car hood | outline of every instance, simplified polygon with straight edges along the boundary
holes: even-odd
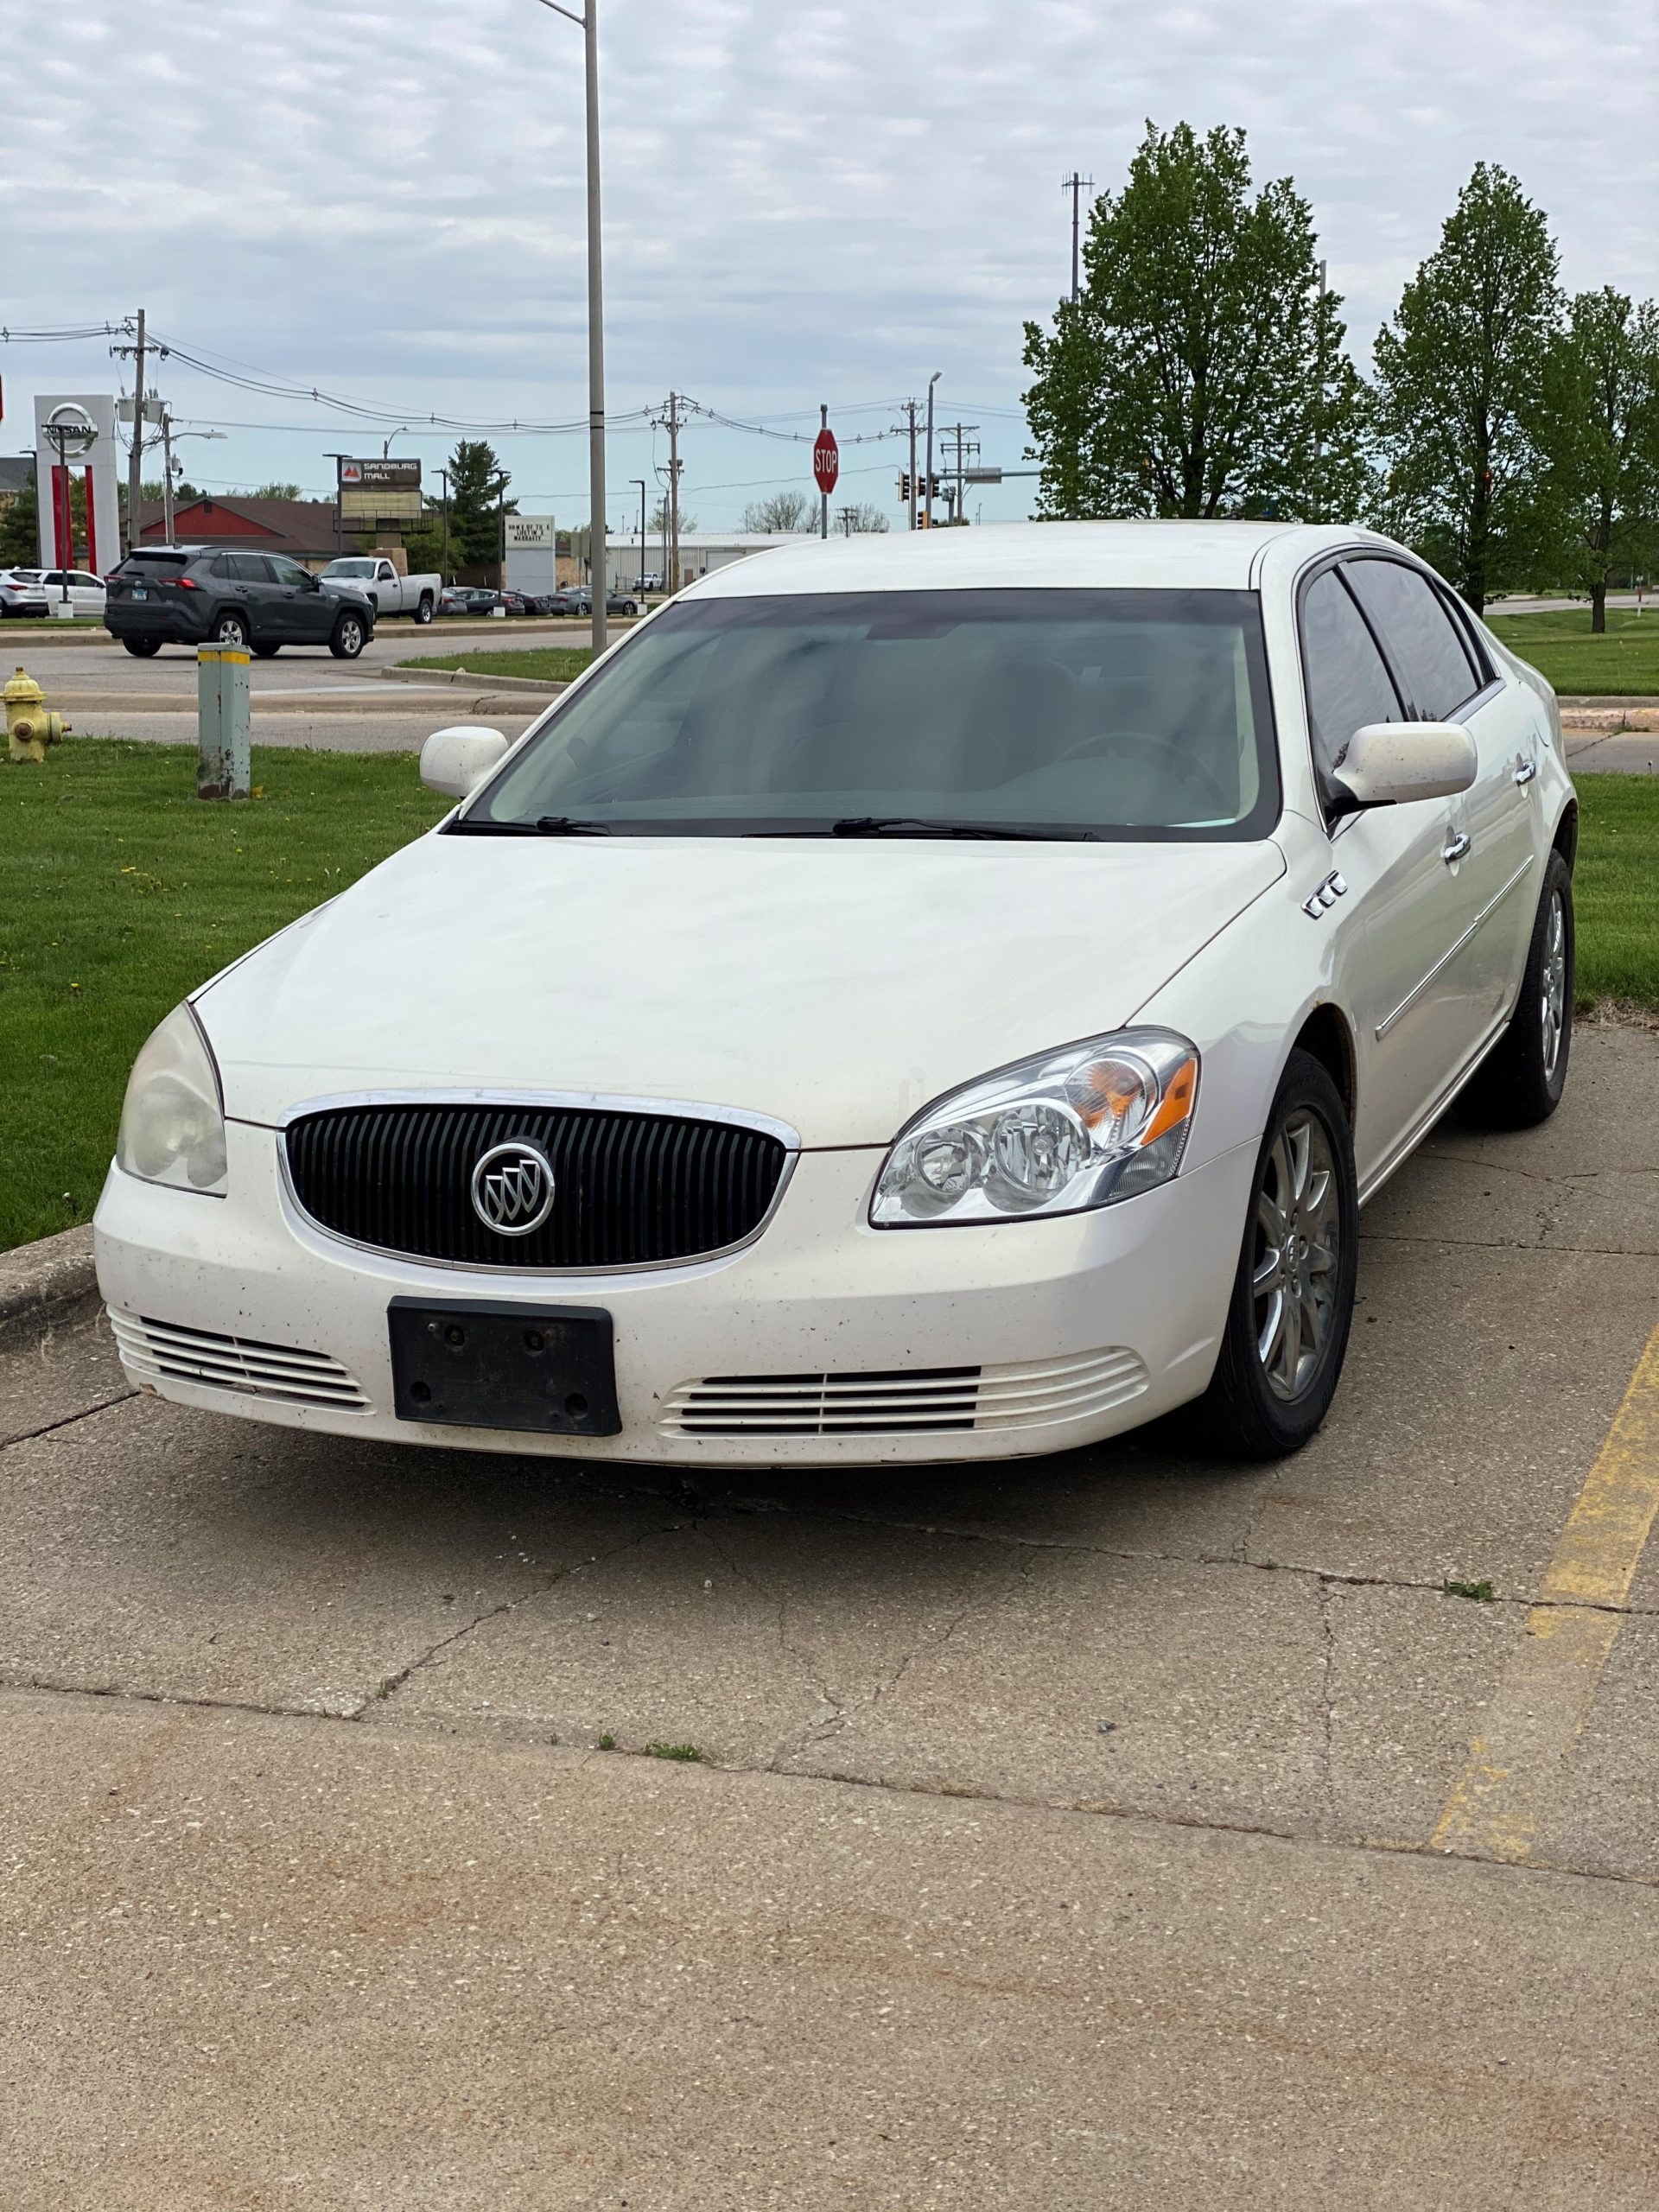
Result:
[[[209,983],[195,1002],[219,1065],[229,1115],[269,1124],[316,1097],[365,1091],[545,1090],[737,1107],[780,1118],[811,1147],[885,1144],[910,1116],[941,1092],[1026,1055],[1124,1024],[1170,976],[1284,872],[1276,845],[487,837],[428,835]]]

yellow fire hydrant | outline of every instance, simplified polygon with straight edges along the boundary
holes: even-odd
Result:
[[[73,733],[73,726],[54,711],[47,711],[41,686],[20,665],[0,695],[3,698],[10,763],[44,763],[47,747]]]

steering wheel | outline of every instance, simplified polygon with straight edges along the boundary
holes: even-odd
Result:
[[[1129,730],[1086,738],[1061,755],[1054,766],[1105,753],[1135,754],[1215,808],[1218,814],[1230,817],[1234,804],[1209,771],[1181,752],[1171,740],[1147,732]]]

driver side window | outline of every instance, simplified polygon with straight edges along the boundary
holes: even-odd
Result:
[[[1322,798],[1329,812],[1339,798],[1332,776],[1342,761],[1354,732],[1366,724],[1402,719],[1401,705],[1389,673],[1370,629],[1338,571],[1334,567],[1319,573],[1302,595],[1300,614],[1302,652],[1309,724],[1314,765]]]

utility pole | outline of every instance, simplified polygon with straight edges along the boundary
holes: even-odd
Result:
[[[953,523],[964,513],[963,498],[964,440],[969,433],[977,430],[980,426],[959,423],[953,426],[943,426],[943,435],[947,438],[954,437],[956,448],[954,474],[956,480],[952,517]],[[980,448],[976,444],[966,448],[967,451],[976,454]]]
[[[143,434],[146,314],[142,308],[137,314],[135,355],[135,402],[132,437],[129,461],[129,553],[140,543],[139,525]]]
[[[679,560],[679,518],[678,481],[682,465],[677,454],[677,441],[682,419],[680,411],[683,404],[679,395],[671,390],[664,413],[655,420],[668,431],[670,448],[667,487],[664,508],[664,589],[671,596],[678,588]]]
[[[917,419],[920,404],[912,398],[902,403],[907,416],[909,447],[909,467],[908,527],[912,531],[917,528]]]
[[[932,528],[932,509],[934,471],[934,389],[943,372],[935,372],[927,386],[926,475],[925,508],[925,527]]]
[[[1094,179],[1083,177],[1075,169],[1071,176],[1062,180],[1062,192],[1071,192],[1072,202],[1071,222],[1071,302],[1075,306],[1080,295],[1080,195],[1084,189],[1094,189]]]
[[[142,308],[136,315],[135,345],[111,346],[112,356],[124,358],[131,354],[135,363],[135,397],[132,437],[129,457],[128,512],[128,553],[141,543],[138,520],[143,436],[144,371],[146,347],[146,314]]]

